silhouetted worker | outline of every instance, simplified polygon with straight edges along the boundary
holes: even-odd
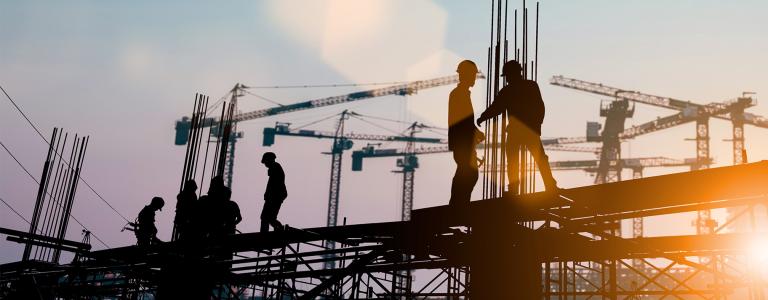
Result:
[[[242,219],[239,207],[234,201],[231,201],[231,190],[227,188],[221,190],[221,197],[212,201],[210,210],[212,221],[212,235],[218,237],[233,234],[236,232],[236,226]]]
[[[221,235],[223,232],[223,207],[226,206],[224,197],[228,191],[231,196],[231,190],[224,185],[224,181],[222,176],[216,176],[211,179],[207,195],[201,196],[196,206],[195,221],[197,230],[197,234],[201,237],[209,237]]]
[[[176,212],[174,222],[176,230],[177,238],[181,239],[185,239],[189,237],[194,216],[195,210],[195,205],[197,205],[197,196],[196,191],[198,187],[194,180],[189,180],[185,182],[183,190],[177,195]]]
[[[241,212],[237,203],[231,200],[231,193],[232,193],[230,189],[225,189],[223,193],[223,198],[225,202],[224,208],[224,212],[223,225],[225,234],[236,234],[236,225],[240,223],[242,220]]]
[[[285,174],[280,164],[276,162],[276,155],[271,152],[264,153],[261,161],[268,169],[268,174],[269,178],[264,195],[265,203],[261,215],[261,232],[268,232],[270,224],[275,230],[283,230],[284,228],[282,224],[276,219],[283,201],[287,198],[287,192],[285,184]]]
[[[477,120],[478,125],[485,121],[503,113],[506,111],[508,115],[507,138],[506,153],[508,165],[509,192],[513,194],[519,193],[519,171],[520,151],[523,146],[531,153],[539,169],[548,192],[558,192],[556,181],[553,177],[548,160],[540,140],[541,128],[545,113],[545,108],[538,85],[535,81],[523,79],[521,65],[516,61],[509,61],[503,67],[502,74],[508,85],[501,89],[493,102],[481,115]]]
[[[147,246],[157,244],[161,242],[156,236],[158,231],[155,225],[155,212],[161,210],[164,205],[164,200],[159,197],[154,197],[149,205],[145,206],[140,212],[137,218],[137,222],[138,227],[135,232],[138,246]]]
[[[449,97],[448,120],[448,145],[453,154],[456,168],[452,183],[449,205],[455,209],[459,209],[469,204],[472,191],[478,179],[478,162],[475,148],[484,138],[484,134],[474,125],[474,114],[469,89],[474,86],[478,71],[476,64],[468,59],[458,63],[457,71],[459,75],[459,83],[452,91]]]

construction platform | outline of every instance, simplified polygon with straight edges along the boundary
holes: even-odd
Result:
[[[541,193],[475,201],[466,210],[456,211],[444,206],[414,210],[412,221],[392,222],[299,229],[290,228],[279,232],[237,234],[217,240],[179,241],[143,248],[132,246],[95,251],[79,250],[78,259],[69,264],[57,265],[31,261],[0,265],[0,296],[37,295],[43,298],[110,297],[133,299],[151,298],[282,299],[434,299],[586,299],[592,297],[611,299],[632,299],[658,296],[724,298],[740,288],[749,288],[750,295],[762,295],[766,283],[744,275],[737,263],[748,269],[748,243],[765,237],[755,233],[723,233],[718,229],[707,235],[648,237],[626,239],[607,233],[615,221],[729,207],[765,207],[768,192],[768,161],[561,190],[560,195]],[[327,241],[336,242],[335,250],[325,247]],[[659,268],[657,260],[670,262]],[[679,274],[668,275],[675,269]]]

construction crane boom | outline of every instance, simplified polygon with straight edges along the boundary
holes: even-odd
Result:
[[[618,162],[615,162],[623,168],[629,169],[651,167],[670,167],[691,166],[696,164],[696,158],[680,159],[676,159],[664,157],[645,157],[643,158],[628,158],[622,159]],[[550,167],[554,170],[578,170],[597,171],[600,160],[576,160],[574,161],[556,161],[550,162]]]
[[[274,136],[279,135],[301,137],[309,137],[321,139],[331,139],[336,137],[334,132],[299,129],[290,129],[290,123],[282,123],[278,122],[274,127],[265,127],[263,132],[264,136],[263,146],[271,146],[274,142]],[[418,143],[447,143],[446,139],[423,137],[411,137],[407,136],[370,134],[358,133],[344,133],[341,138],[352,140],[380,141],[385,142],[407,142],[412,141]]]
[[[235,120],[239,121],[243,121],[285,113],[302,110],[327,106],[378,97],[392,95],[398,95],[402,96],[414,94],[420,90],[458,83],[458,75],[453,75],[427,80],[419,80],[393,86],[352,93],[344,95],[328,97],[291,104],[282,106],[239,114],[235,116]],[[483,74],[478,73],[477,78],[481,79],[485,78]]]
[[[626,90],[601,84],[572,78],[568,78],[560,75],[551,77],[550,84],[563,87],[624,100],[665,108],[683,111],[687,111],[687,115],[696,114],[703,114],[720,119],[732,121],[732,116],[728,113],[730,108],[737,104],[741,105],[745,108],[756,105],[755,99],[751,97],[751,93],[744,93],[743,97],[734,100],[730,100],[723,102],[714,102],[704,105],[685,100],[676,99],[668,97],[657,96],[630,90]],[[748,113],[744,113],[744,123],[764,128],[768,128],[768,120],[764,117]]]
[[[243,113],[239,113],[234,116],[234,122],[240,122],[292,112],[316,108],[362,100],[391,95],[398,95],[402,96],[414,94],[421,90],[458,83],[458,75],[452,75],[426,80],[419,80],[391,86],[341,95],[322,98],[305,101],[264,109]],[[176,145],[185,145],[188,138],[187,135],[189,127],[189,118],[184,117],[176,122],[176,137],[175,141]],[[203,126],[212,126],[219,123],[216,118],[207,118],[203,122]],[[482,73],[478,73],[477,78],[484,79],[485,77]],[[239,83],[240,88],[245,89],[250,88]]]

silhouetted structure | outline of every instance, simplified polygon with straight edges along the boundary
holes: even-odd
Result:
[[[519,164],[522,147],[530,151],[540,171],[547,191],[557,192],[558,188],[550,170],[548,159],[541,143],[540,134],[545,112],[545,108],[538,85],[535,81],[524,79],[522,75],[522,66],[516,61],[512,60],[504,64],[502,74],[508,85],[501,89],[493,102],[481,115],[477,120],[478,124],[506,112],[508,116],[506,151],[508,166],[509,192],[517,194],[519,190],[520,174]]]
[[[459,83],[451,92],[449,98],[448,121],[449,125],[448,134],[448,148],[452,151],[454,160],[456,164],[456,170],[453,178],[451,190],[450,206],[458,209],[469,204],[472,191],[478,179],[478,167],[477,154],[475,149],[476,145],[484,139],[484,134],[474,125],[474,115],[469,88],[475,85],[478,69],[475,63],[469,60],[464,60],[458,64],[457,71],[459,75]]]
[[[287,190],[285,184],[285,174],[280,164],[276,162],[276,155],[272,152],[264,153],[261,161],[268,169],[268,174],[269,178],[264,195],[265,203],[261,215],[261,232],[268,232],[270,224],[275,230],[283,230],[283,225],[276,219],[283,201],[287,198]]]
[[[154,197],[149,205],[145,206],[140,212],[137,218],[137,222],[138,227],[135,232],[138,246],[148,246],[162,242],[156,237],[158,231],[155,225],[155,212],[161,210],[164,205],[164,200],[160,197]]]

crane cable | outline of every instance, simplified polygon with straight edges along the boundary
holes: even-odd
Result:
[[[13,99],[0,84],[0,89],[6,97],[23,117],[27,122],[36,132],[44,142],[50,146],[50,143],[47,139],[41,132],[38,128],[21,109]],[[122,214],[110,203],[100,194],[81,176],[79,176],[79,180],[81,181],[103,202],[114,212],[127,222],[131,222]],[[56,152],[56,153],[70,168],[72,167],[68,161],[64,160],[60,153]],[[28,171],[27,173],[37,182],[37,180]],[[97,240],[101,241],[95,236]],[[102,242],[105,246],[107,245]],[[6,148],[7,152],[9,150]],[[20,164],[21,166],[20,162],[16,161]],[[75,219],[73,215],[73,219]]]
[[[0,198],[0,202],[2,202],[13,212],[19,217],[26,222],[26,223],[31,225],[29,221],[23,216],[7,202],[4,199]]]
[[[43,140],[46,144],[50,146],[50,143],[44,135],[40,131],[37,127],[26,115],[16,103],[5,90],[0,84],[0,90],[4,93],[6,97],[13,105],[17,110],[25,119],[28,123],[37,133]],[[116,210],[116,208],[97,192],[82,176],[79,176],[79,180],[83,182],[100,200],[109,206],[112,211],[113,211],[123,219],[127,222],[130,222],[126,217]],[[56,152],[56,156],[57,154],[71,169],[72,167],[68,161],[64,160],[60,153]]]
[[[28,170],[15,156],[0,140],[0,146],[2,146],[6,151],[16,162],[29,176],[31,179],[39,185],[39,182]],[[88,228],[81,222],[70,212],[69,217],[71,218],[84,229],[90,232],[93,237],[103,245],[108,248],[111,246],[108,245],[96,235],[93,231]],[[30,222],[21,216],[17,211],[7,203],[3,201],[7,206],[28,223]],[[56,202],[55,203],[61,207],[61,203]],[[45,192],[52,196],[48,191]]]
[[[252,89],[279,89],[302,88],[324,88],[347,87],[370,86],[388,85],[392,85],[405,84],[410,82],[404,81],[395,81],[391,82],[387,82],[365,83],[354,83],[332,84],[325,84],[303,85],[284,85],[262,86],[247,86],[247,88]]]

